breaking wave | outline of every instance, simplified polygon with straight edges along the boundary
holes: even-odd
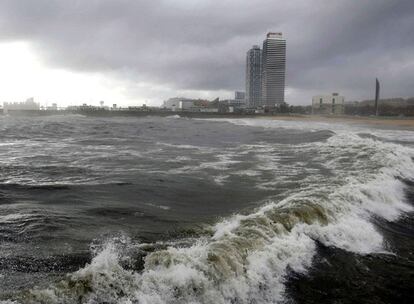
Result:
[[[316,253],[317,242],[360,254],[390,251],[382,236],[371,222],[371,217],[380,217],[388,221],[394,221],[403,213],[413,209],[404,200],[404,180],[411,180],[414,173],[413,149],[395,144],[382,142],[373,138],[364,138],[355,133],[345,132],[334,135],[324,142],[305,144],[302,148],[317,147],[318,154],[311,157],[323,158],[332,173],[330,177],[314,176],[298,189],[293,189],[284,199],[270,198],[259,208],[248,214],[238,214],[220,221],[187,245],[173,243],[165,248],[156,250],[145,255],[143,269],[131,269],[124,266],[131,250],[140,251],[145,244],[136,244],[127,239],[110,239],[96,253],[90,264],[70,275],[64,280],[46,289],[32,289],[16,300],[26,303],[136,303],[144,304],[179,303],[277,303],[286,299],[284,283],[290,272],[306,273]]]

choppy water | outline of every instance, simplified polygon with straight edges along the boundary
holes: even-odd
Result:
[[[79,116],[53,116],[47,117],[0,117],[0,303],[222,303],[335,302],[410,302],[413,272],[413,220],[414,135],[413,131],[309,122],[294,122],[256,119],[202,120],[173,117],[123,118],[91,118]]]

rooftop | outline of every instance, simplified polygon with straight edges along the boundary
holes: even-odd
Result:
[[[268,32],[266,36],[266,38],[271,39],[281,39],[282,37],[282,32]]]

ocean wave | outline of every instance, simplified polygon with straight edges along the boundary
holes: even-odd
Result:
[[[285,282],[290,271],[305,273],[316,253],[317,242],[359,254],[382,253],[391,251],[372,222],[372,217],[379,217],[388,221],[395,221],[404,213],[413,209],[405,200],[403,179],[411,180],[414,174],[413,149],[395,144],[382,142],[373,138],[365,138],[351,132],[339,132],[324,142],[306,144],[301,148],[317,145],[318,154],[311,157],[326,159],[327,166],[334,173],[329,183],[318,176],[311,176],[312,182],[292,192],[282,200],[271,200],[255,211],[245,215],[237,214],[222,220],[210,227],[210,234],[201,235],[189,246],[171,245],[166,248],[157,250],[146,255],[143,269],[139,271],[122,267],[128,248],[137,246],[129,241],[121,242],[110,240],[97,252],[90,264],[71,274],[66,279],[46,289],[33,289],[21,296],[24,303],[176,303],[276,303],[286,299]],[[348,153],[351,157],[344,158],[343,153]]]
[[[176,114],[176,115],[165,116],[165,118],[170,119],[180,119],[181,117],[181,116]]]

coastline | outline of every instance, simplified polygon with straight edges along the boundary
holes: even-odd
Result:
[[[352,116],[343,116],[345,115],[337,116],[308,115],[287,115],[283,116],[261,116],[255,118],[262,119],[280,120],[293,121],[308,121],[313,122],[336,123],[341,123],[364,124],[368,124],[380,126],[390,126],[412,128],[414,129],[414,118],[381,117],[377,117],[371,116],[372,117]]]
[[[414,117],[400,117],[382,116],[378,117],[372,116],[331,115],[327,115],[291,114],[250,114],[228,113],[213,113],[191,112],[150,111],[116,110],[117,111],[99,110],[84,110],[80,111],[64,110],[18,110],[10,112],[6,115],[15,116],[39,116],[62,115],[78,114],[93,117],[114,117],[118,116],[125,117],[133,117],[158,116],[165,117],[177,115],[181,117],[196,118],[243,118],[276,120],[295,121],[323,122],[326,123],[344,123],[359,124],[394,127],[401,127],[414,129]],[[1,110],[0,113],[4,115]]]

